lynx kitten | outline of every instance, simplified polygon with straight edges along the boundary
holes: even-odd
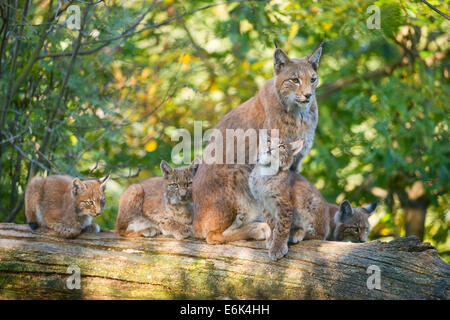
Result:
[[[328,203],[314,186],[302,176],[293,171],[289,170],[296,155],[303,148],[301,140],[288,144],[270,139],[268,144],[261,148],[258,157],[258,163],[253,170],[249,179],[250,190],[257,201],[261,204],[266,220],[272,231],[271,235],[266,242],[266,246],[269,250],[269,257],[273,260],[278,260],[288,252],[288,241],[296,243],[304,239],[312,239],[362,242],[366,241],[370,226],[367,219],[376,207],[376,202],[362,208],[353,209],[347,200],[343,201],[339,207]],[[279,167],[276,173],[268,173],[268,168],[273,162]]]
[[[25,196],[25,212],[27,221],[31,229],[35,230],[39,227],[50,229],[50,231],[63,238],[73,238],[84,232],[100,232],[100,227],[91,221],[101,214],[105,203],[105,196],[104,191],[109,175],[101,179],[81,181],[79,178],[74,178],[67,176],[62,176],[36,177],[31,180],[26,189]]]
[[[192,181],[198,167],[199,160],[195,159],[189,167],[172,168],[167,162],[163,160],[160,165],[163,176],[151,178],[129,187],[120,198],[118,214],[116,224],[116,229],[120,235],[130,237],[152,237],[158,234],[171,235],[178,239],[183,239],[192,235]]]

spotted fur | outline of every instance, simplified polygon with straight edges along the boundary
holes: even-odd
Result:
[[[199,160],[195,159],[189,167],[172,168],[164,159],[160,165],[162,177],[151,178],[130,186],[120,198],[118,214],[116,222],[116,229],[120,235],[130,237],[151,237],[161,234],[174,236],[177,239],[183,239],[192,235],[192,180],[198,167]]]
[[[281,259],[288,251],[288,241],[296,243],[305,239],[313,239],[360,242],[366,241],[369,228],[367,217],[375,210],[376,204],[357,209],[352,209],[349,205],[348,201],[344,201],[339,208],[335,205],[328,204],[319,191],[308,181],[302,176],[288,169],[294,160],[296,155],[303,146],[299,141],[288,144],[282,141],[272,141],[268,140],[268,148],[261,148],[261,152],[258,157],[258,163],[250,174],[249,187],[254,197],[260,204],[266,220],[272,232],[265,245],[269,250],[269,257],[273,260]],[[276,162],[279,166],[276,173],[267,174],[267,168],[271,162]],[[357,225],[359,230],[354,229]]]
[[[303,160],[311,149],[318,120],[318,107],[315,95],[315,89],[319,83],[318,74],[318,64],[322,49],[321,45],[310,55],[300,59],[288,57],[281,49],[277,49],[274,54],[274,77],[268,80],[254,97],[233,109],[219,121],[215,128],[222,133],[223,140],[211,138],[207,147],[211,148],[227,146],[226,129],[240,129],[245,131],[249,129],[273,129],[278,130],[280,138],[290,142],[300,139],[304,141],[302,150],[297,154],[290,168],[295,171],[299,171]],[[270,232],[266,223],[261,223],[264,219],[253,196],[250,191],[248,183],[250,173],[254,166],[246,160],[245,164],[215,164],[202,163],[194,179],[193,202],[195,207],[193,225],[196,237],[205,239],[209,243],[215,244],[248,239],[264,239]],[[236,227],[236,217],[243,217],[244,222],[240,227]],[[246,143],[245,150],[248,156],[250,147]],[[237,148],[233,156],[237,157]]]
[[[101,214],[106,203],[105,196],[105,187],[110,175],[98,180],[89,180],[83,181],[78,178],[74,178],[67,176],[50,176],[45,178],[39,177],[33,178],[27,186],[25,194],[25,212],[27,221],[31,229],[34,230],[41,228],[45,231],[50,231],[58,236],[66,238],[73,238],[77,236],[82,232],[100,232],[100,227],[91,221]]]

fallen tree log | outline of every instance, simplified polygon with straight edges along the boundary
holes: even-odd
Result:
[[[318,241],[306,241],[291,246],[287,257],[275,262],[270,261],[263,242],[252,241],[213,246],[199,240],[178,241],[172,238],[126,239],[118,236],[113,232],[103,232],[99,234],[84,234],[77,239],[65,240],[31,232],[27,225],[7,224],[0,224],[0,299],[225,299],[229,298],[244,299],[449,299],[450,285],[450,265],[440,259],[435,249],[428,243],[422,243],[416,237],[399,238],[387,243],[376,241],[361,244]],[[68,289],[67,280],[73,275],[67,271],[70,266],[75,266],[82,272],[80,289]],[[379,269],[379,289],[367,285],[369,277],[378,276],[372,272]]]

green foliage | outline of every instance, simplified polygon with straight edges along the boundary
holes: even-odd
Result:
[[[114,179],[108,186],[108,203],[100,224],[105,228],[113,228],[118,200],[122,191],[131,183],[159,174],[159,161],[169,158],[174,143],[168,134],[175,128],[186,128],[192,132],[194,121],[203,121],[203,129],[212,128],[223,115],[255,94],[264,81],[273,76],[274,39],[290,56],[301,57],[311,53],[321,40],[327,40],[320,64],[319,123],[314,146],[301,172],[319,188],[331,203],[347,198],[356,206],[381,198],[382,205],[373,219],[372,239],[405,235],[404,206],[423,202],[428,209],[424,236],[448,256],[450,156],[449,131],[449,81],[448,42],[449,22],[422,3],[380,0],[370,3],[363,1],[259,1],[237,2],[217,6],[211,1],[180,2],[167,0],[159,2],[148,11],[153,1],[115,1],[100,2],[89,10],[78,55],[72,63],[71,55],[79,32],[62,25],[67,18],[66,11],[54,22],[56,1],[30,4],[23,32],[20,23],[24,6],[20,1],[15,15],[4,3],[0,6],[10,21],[1,29],[0,36],[4,41],[0,49],[0,114],[5,119],[0,124],[0,219],[13,218],[18,222],[24,222],[22,195],[28,179],[35,174],[60,173],[85,177],[99,177],[111,171]],[[381,14],[381,29],[368,29],[366,22],[370,15],[366,8],[373,4],[379,6]],[[29,72],[25,74],[41,35],[46,30],[43,44]],[[11,95],[11,89],[23,73],[25,79]],[[81,12],[85,10],[87,4],[80,4]],[[69,71],[67,85],[63,80]],[[64,52],[65,56],[52,56]]]

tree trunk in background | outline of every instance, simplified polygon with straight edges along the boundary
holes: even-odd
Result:
[[[406,236],[415,236],[421,240],[423,240],[424,236],[425,221],[427,210],[427,206],[424,204],[416,204],[416,206],[406,205],[402,207],[405,213],[405,226]]]
[[[28,225],[0,224],[0,299],[225,299],[229,298],[240,299],[450,299],[450,265],[441,260],[436,251],[429,243],[422,243],[416,237],[399,238],[387,243],[376,241],[365,243],[352,243],[325,241],[303,241],[291,247],[286,257],[276,262],[270,261],[263,241],[242,241],[224,245],[208,245],[204,241],[192,239],[178,241],[172,238],[128,239],[119,237],[113,232],[104,232],[97,234],[84,234],[74,240],[65,240],[30,232]],[[81,289],[68,289],[67,281],[71,275],[68,270],[69,266],[77,266],[81,273]],[[368,283],[373,285],[374,269],[379,269],[380,288],[369,288]]]
[[[406,236],[415,236],[422,240],[424,239],[425,220],[426,218],[427,209],[430,203],[430,200],[427,195],[423,181],[418,180],[405,188],[399,188],[397,191],[401,206],[405,215],[405,226]]]
[[[416,181],[411,186],[401,190],[397,193],[399,197],[400,203],[405,215],[405,226],[406,236],[415,236],[422,240],[424,239],[425,220],[426,218],[427,209],[430,203],[430,201],[426,194],[426,192],[423,183],[420,181]]]

